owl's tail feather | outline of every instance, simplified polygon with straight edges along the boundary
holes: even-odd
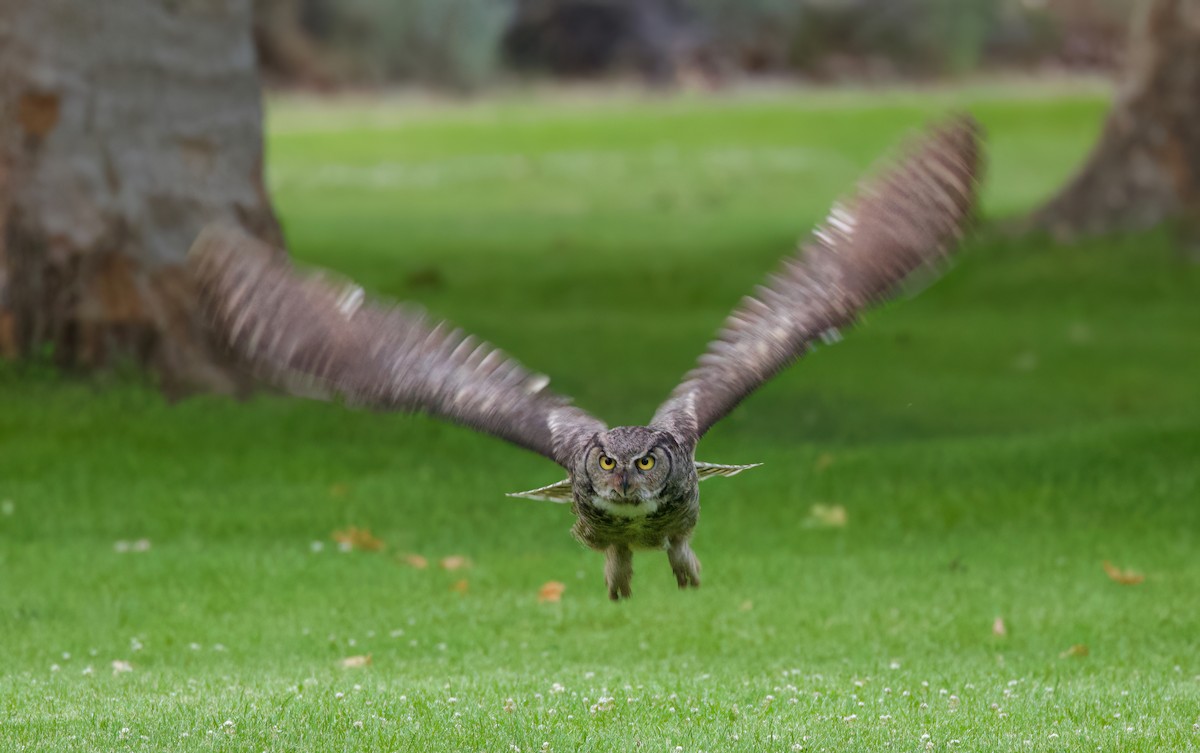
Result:
[[[725,465],[696,461],[695,465],[699,481],[720,476],[728,477],[736,475],[746,470],[758,467],[762,465],[761,463],[750,464],[746,465]]]
[[[573,501],[573,490],[570,478],[550,485],[527,491],[508,494],[505,496],[553,502],[561,504],[566,504]]]

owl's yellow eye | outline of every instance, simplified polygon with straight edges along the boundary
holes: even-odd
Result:
[[[608,456],[602,454],[599,459],[599,466],[604,470],[611,470],[615,468],[616,462]]]
[[[655,461],[654,457],[648,455],[637,459],[636,464],[637,468],[643,471],[651,470],[655,465]]]

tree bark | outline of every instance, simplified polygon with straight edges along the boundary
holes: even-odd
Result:
[[[61,365],[92,370],[130,359],[157,372],[167,389],[234,388],[236,380],[194,316],[193,294],[182,264],[191,242],[205,223],[218,219],[233,221],[274,244],[282,241],[263,183],[261,95],[252,37],[252,0],[0,0],[0,339],[8,328],[8,349],[24,356],[50,350]]]
[[[1148,0],[1138,6],[1126,76],[1097,145],[1081,171],[1051,201],[1032,216],[1031,224],[1063,239],[1122,230],[1143,229],[1171,219],[1183,218],[1190,222],[1200,215],[1200,0]]]

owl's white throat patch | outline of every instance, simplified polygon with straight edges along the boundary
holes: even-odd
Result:
[[[635,502],[629,502],[613,499],[597,494],[590,501],[591,505],[616,517],[632,519],[645,517],[657,512],[659,505],[659,500],[655,498],[643,498]]]

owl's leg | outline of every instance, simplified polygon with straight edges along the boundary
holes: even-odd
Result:
[[[669,562],[680,589],[700,587],[700,562],[691,549],[687,538],[669,540],[667,550]]]
[[[606,551],[605,577],[610,599],[617,600],[631,597],[631,582],[633,573],[631,548],[624,544],[615,544],[608,547]]]

